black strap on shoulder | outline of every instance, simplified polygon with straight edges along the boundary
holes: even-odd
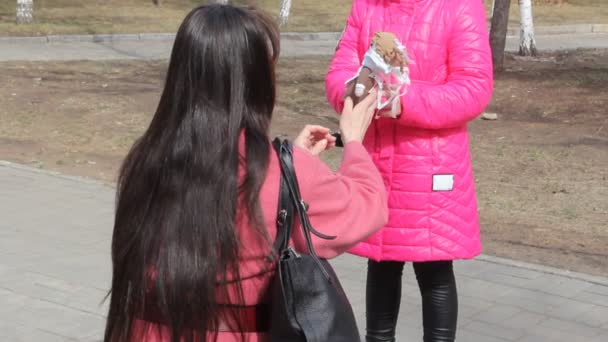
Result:
[[[311,237],[311,233],[323,239],[331,240],[337,237],[323,234],[314,229],[311,224],[307,212],[307,206],[301,197],[299,186],[293,163],[293,149],[291,144],[288,140],[282,141],[277,137],[273,142],[273,146],[278,155],[281,169],[281,181],[279,203],[279,216],[277,222],[281,222],[281,215],[286,215],[287,219],[284,221],[289,224],[282,227],[278,225],[277,242],[275,242],[275,248],[279,253],[287,248],[293,227],[294,214],[293,209],[295,207],[298,213],[304,235],[310,255],[316,256]]]
[[[279,191],[279,196],[276,226],[277,224],[277,235],[274,247],[275,252],[280,255],[288,246],[293,227],[294,217],[294,207],[290,195],[290,191],[281,171]],[[281,141],[279,138],[275,138],[272,144],[278,156],[280,162]]]

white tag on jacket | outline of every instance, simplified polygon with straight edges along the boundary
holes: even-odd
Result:
[[[452,174],[436,174],[438,175],[433,175],[433,191],[452,191],[454,186],[454,175]]]

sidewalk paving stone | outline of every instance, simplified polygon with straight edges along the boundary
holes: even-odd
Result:
[[[0,61],[20,61],[24,60],[39,61],[100,60],[164,59],[168,59],[173,43],[173,34],[142,34],[136,39],[131,39],[127,36],[123,39],[105,39],[101,36],[54,36],[47,39],[0,39]],[[597,26],[595,33],[590,29],[584,33],[536,34],[537,47],[539,51],[546,51],[583,48],[608,48],[608,31],[602,31],[602,26]],[[281,43],[281,57],[299,57],[325,55],[331,56],[335,51],[339,34],[335,33],[309,35],[299,40],[284,34]],[[519,45],[519,36],[510,34],[507,38],[506,51],[518,51]]]
[[[75,341],[101,341],[108,302],[101,302],[107,292],[111,277],[110,250],[114,188],[93,181],[53,174],[0,161],[0,342]],[[608,341],[608,279],[580,274],[487,256],[482,256],[475,260],[455,262],[460,308],[458,340],[466,342],[545,341],[591,342]],[[398,341],[422,341],[422,321],[420,295],[411,265],[405,265],[401,311],[398,323]],[[363,336],[365,328],[365,292],[366,260],[346,255],[332,261],[350,298]]]

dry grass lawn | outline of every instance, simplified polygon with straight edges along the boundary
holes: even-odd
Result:
[[[138,33],[143,32],[175,32],[186,13],[196,5],[209,2],[204,0],[163,0],[161,7],[156,7],[151,0],[35,0],[35,23],[28,25],[15,25],[15,0],[2,0],[0,4],[0,36],[20,36],[64,34]],[[287,31],[342,31],[352,0],[294,0],[290,21],[282,30]],[[564,0],[566,4],[558,5],[543,4],[534,7],[536,25],[558,25],[568,23],[608,23],[608,4],[603,0]],[[256,5],[276,15],[279,9],[280,0],[234,0],[233,3]],[[512,25],[517,25],[519,16],[516,0],[512,0],[512,7],[510,19]],[[491,0],[485,0],[489,12]]]
[[[608,23],[608,2],[605,0],[533,0],[533,12],[535,25],[552,25],[579,24],[583,23],[587,24]],[[519,25],[519,8],[517,0],[511,0],[509,23],[514,26]],[[484,0],[488,9],[488,13],[490,13],[492,0]]]
[[[487,253],[590,273],[608,276],[608,136],[608,119],[605,114],[608,103],[608,51],[579,51],[554,55],[543,54],[536,62],[508,57],[506,71],[496,76],[496,88],[490,110],[499,113],[499,121],[476,120],[470,124],[471,143],[485,248]],[[95,178],[112,183],[122,159],[135,138],[143,132],[156,106],[163,81],[166,61],[115,61],[111,62],[62,62],[42,63],[22,62],[0,63],[0,158],[36,167]],[[283,59],[278,67],[279,94],[272,134],[295,135],[305,123],[317,123],[335,128],[338,120],[325,101],[323,78],[329,58]],[[324,157],[334,165],[339,161],[340,153],[338,148]]]

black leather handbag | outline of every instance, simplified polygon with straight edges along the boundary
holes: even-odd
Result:
[[[270,342],[360,342],[360,337],[351,305],[331,265],[325,260],[316,255],[311,238],[311,233],[323,239],[334,239],[334,237],[321,234],[312,227],[307,214],[307,206],[301,198],[297,179],[293,165],[292,147],[290,142],[277,139],[273,140],[273,146],[278,154],[281,167],[281,177],[277,226],[277,238],[275,247],[278,257],[278,267],[271,291]],[[294,222],[294,214],[298,215],[307,245],[307,253],[298,253],[289,244]]]

